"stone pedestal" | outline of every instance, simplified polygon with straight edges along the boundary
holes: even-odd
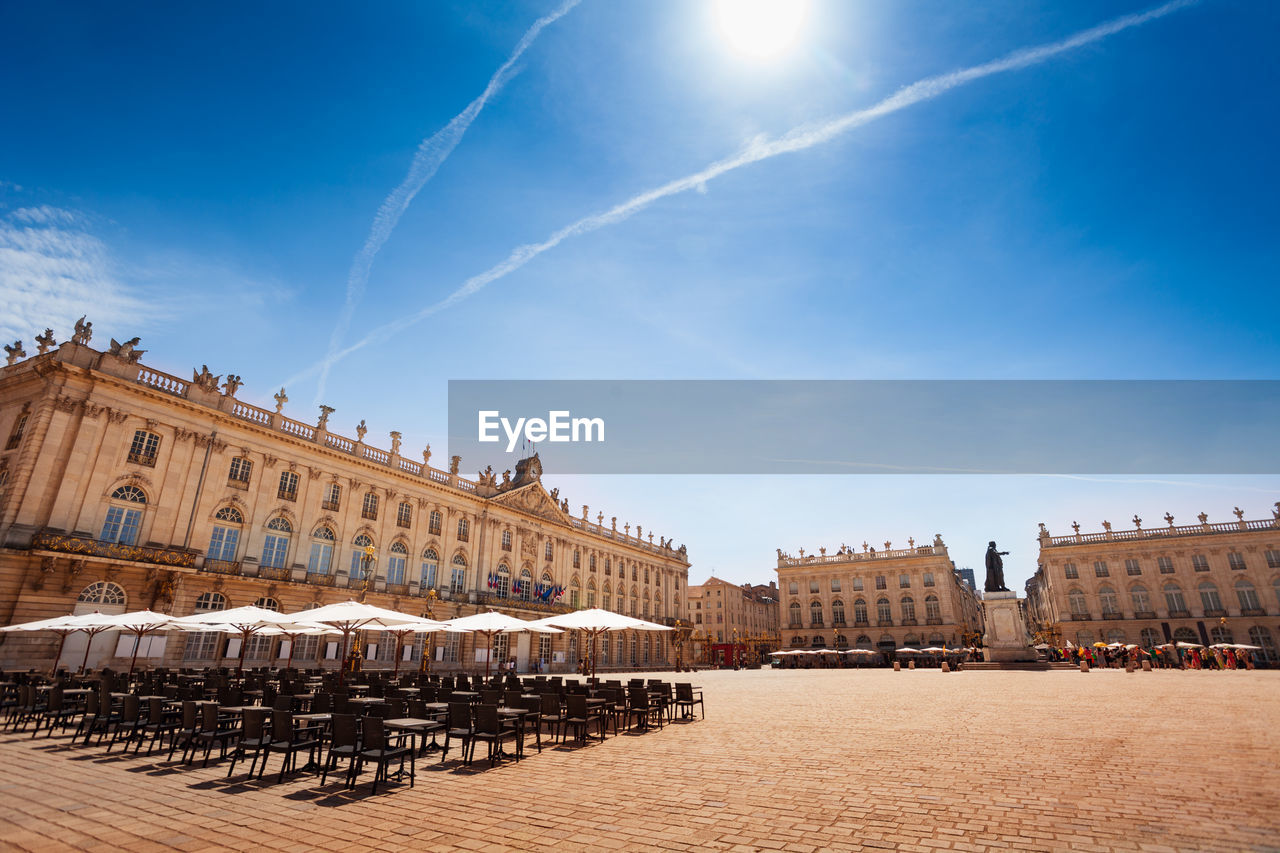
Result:
[[[1003,592],[988,592],[984,594],[983,603],[985,613],[984,656],[986,660],[997,662],[1021,662],[1038,660],[1038,656],[1029,641],[1015,591]]]

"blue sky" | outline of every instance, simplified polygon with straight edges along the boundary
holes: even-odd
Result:
[[[344,304],[350,270],[386,197],[403,181],[418,147],[476,99],[530,28],[560,2],[420,4],[8,4],[0,9],[0,262],[0,331],[8,341],[53,325],[61,340],[87,310],[101,342],[141,335],[151,364],[181,375],[199,364],[245,377],[240,397],[263,404],[288,380],[289,415],[314,421],[317,398],[337,408],[332,425],[349,435],[364,417],[372,439],[400,429],[410,450],[428,441],[443,455],[447,378],[1276,378],[1278,136],[1275,4],[1206,0],[1024,68],[981,78],[807,148],[744,166],[597,230],[569,238],[468,298],[334,363],[321,398],[316,370]],[[728,47],[712,3],[584,0],[542,30],[406,210],[374,260],[346,342],[437,302],[523,245],[794,129],[869,107],[908,85],[1062,38],[1157,4],[1106,2],[813,2],[794,46],[769,60],[747,58]],[[571,499],[689,544],[694,577],[767,580],[774,550],[945,535],[959,564],[977,564],[989,537],[1010,548],[1009,579],[1019,583],[1034,570],[1034,524],[1098,526],[1161,513],[1266,516],[1280,495],[1276,477],[1110,479],[931,477],[557,478],[550,458],[547,479]]]

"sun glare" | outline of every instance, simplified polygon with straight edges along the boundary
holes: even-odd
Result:
[[[763,59],[774,57],[784,52],[797,42],[808,16],[808,0],[717,0],[716,7],[717,24],[722,36],[733,51],[748,58]]]

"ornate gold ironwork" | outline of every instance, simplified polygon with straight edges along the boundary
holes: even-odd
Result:
[[[33,536],[31,546],[32,550],[44,550],[176,567],[195,568],[196,551],[132,545],[101,541],[91,538],[45,531],[40,531]]]

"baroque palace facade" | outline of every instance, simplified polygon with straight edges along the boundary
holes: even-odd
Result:
[[[1203,644],[1222,642],[1258,645],[1269,660],[1277,661],[1276,635],[1280,630],[1280,507],[1278,503],[1271,519],[1245,520],[1243,510],[1235,508],[1236,521],[1210,523],[1206,513],[1199,514],[1196,525],[1175,525],[1173,515],[1164,515],[1165,526],[1145,527],[1135,514],[1133,530],[1115,530],[1104,520],[1102,532],[1081,533],[1079,523],[1073,523],[1074,534],[1053,537],[1042,523],[1039,532],[1040,549],[1037,573],[1026,583],[1028,619],[1031,629],[1051,644],[1109,642],[1136,643],[1145,646],[1181,641]]]
[[[489,469],[473,481],[459,476],[460,457],[452,457],[447,471],[431,467],[429,446],[420,462],[401,456],[400,433],[391,432],[389,450],[367,445],[363,420],[354,439],[331,433],[327,406],[313,425],[284,416],[284,388],[273,412],[235,399],[241,378],[196,371],[190,382],[141,364],[137,338],[101,351],[90,348],[91,325],[81,321],[72,340],[57,346],[50,331],[37,339],[38,352],[30,357],[15,343],[0,378],[0,625],[78,612],[151,609],[176,615],[255,604],[288,612],[357,597],[383,607],[445,619],[494,608],[528,620],[583,607],[601,607],[670,625],[685,613],[689,565],[686,549],[636,527],[569,511],[568,501],[542,487],[540,458],[528,457],[500,481]],[[499,635],[495,659],[517,658],[520,668],[540,659],[551,670],[571,669],[587,650],[575,631],[557,635]],[[143,645],[149,664],[170,666],[218,664],[239,651],[218,635],[169,632]],[[663,632],[624,632],[599,647],[599,664],[611,668],[666,666],[674,657]],[[473,635],[439,634],[401,652],[404,660],[417,660],[428,642],[440,668],[474,667],[478,657]],[[0,642],[0,667],[49,665],[57,643],[50,635],[7,633]],[[300,640],[293,656],[294,666],[337,665],[336,642]],[[247,664],[276,664],[285,646],[260,637],[246,650]],[[90,665],[110,663],[130,651],[98,638]],[[391,652],[371,636],[366,652],[389,667]],[[78,649],[72,634],[61,661],[79,665]]]
[[[981,602],[974,590],[959,577],[940,534],[931,545],[917,546],[912,538],[907,549],[894,549],[889,541],[880,552],[864,543],[862,553],[843,545],[836,553],[805,554],[802,548],[797,558],[777,550],[778,584],[781,597],[782,645],[787,648],[831,648],[860,647],[889,653],[902,646],[960,646],[974,642],[983,629]]]

